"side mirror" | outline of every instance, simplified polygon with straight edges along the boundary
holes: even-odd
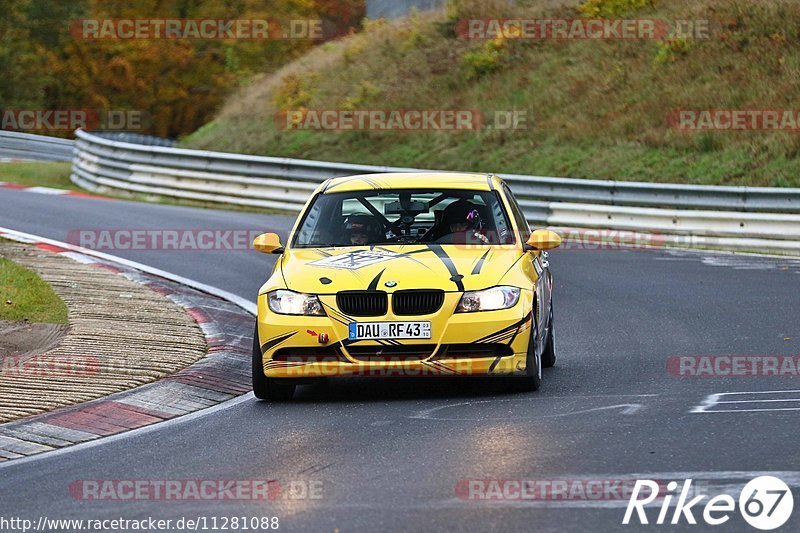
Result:
[[[281,244],[280,237],[274,233],[264,233],[255,238],[253,242],[253,246],[255,250],[264,253],[278,254],[283,253],[284,249],[283,245]]]
[[[536,230],[531,235],[526,243],[526,250],[536,250],[540,251],[552,249],[559,247],[562,241],[561,237],[555,232],[548,230]]]

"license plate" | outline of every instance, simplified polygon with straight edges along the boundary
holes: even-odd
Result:
[[[349,325],[349,340],[416,339],[431,339],[431,322],[351,322]]]

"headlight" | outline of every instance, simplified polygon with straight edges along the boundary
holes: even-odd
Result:
[[[323,308],[317,296],[299,293],[288,290],[276,290],[267,294],[269,309],[277,314],[292,315],[321,316],[326,316]]]
[[[464,313],[506,309],[515,306],[519,300],[520,294],[520,288],[505,286],[500,286],[480,291],[469,291],[464,293],[456,309],[456,313]]]

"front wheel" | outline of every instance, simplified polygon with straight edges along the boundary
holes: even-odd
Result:
[[[253,342],[252,367],[252,378],[253,390],[255,397],[262,400],[283,401],[287,401],[292,399],[296,388],[296,385],[288,380],[284,380],[269,378],[264,375],[263,362],[263,358],[259,341],[258,326],[256,323]]]
[[[541,359],[537,353],[536,346],[537,330],[538,326],[534,323],[532,330],[527,353],[525,375],[521,377],[516,377],[510,378],[513,380],[515,389],[523,392],[533,392],[539,390],[541,385],[542,369]]]
[[[554,349],[554,336],[553,315],[552,302],[551,304],[549,318],[546,344],[542,354],[542,366],[545,368],[549,368],[554,366],[556,362],[556,357]]]

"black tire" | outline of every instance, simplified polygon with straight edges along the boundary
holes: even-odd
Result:
[[[542,354],[542,368],[550,368],[554,366],[556,362],[556,357],[554,347],[554,335],[553,316],[552,301],[549,314],[549,320],[546,344]]]
[[[289,380],[275,379],[266,377],[264,374],[262,356],[258,333],[258,327],[256,323],[253,342],[252,367],[252,378],[253,390],[255,397],[262,400],[281,401],[287,401],[292,399],[296,388],[295,384]]]
[[[541,383],[541,369],[540,360],[536,353],[536,337],[537,327],[534,323],[534,328],[532,328],[531,337],[528,348],[526,364],[526,372],[524,376],[516,376],[512,378],[514,389],[521,392],[534,392],[540,389]]]

